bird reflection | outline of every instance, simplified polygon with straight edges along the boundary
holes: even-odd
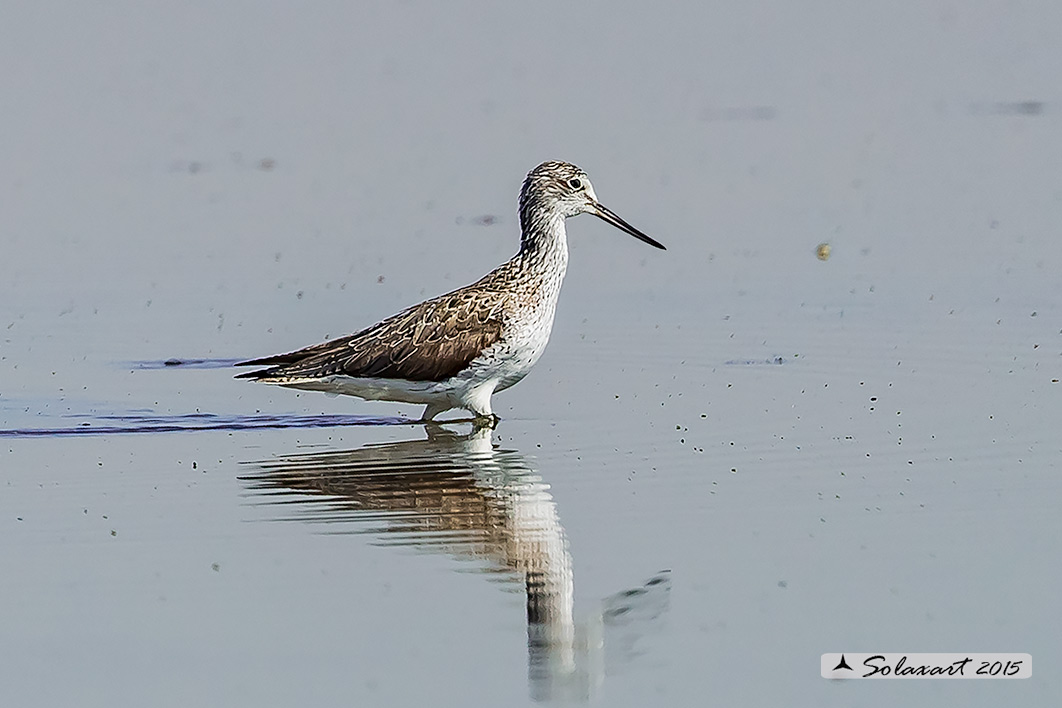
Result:
[[[298,519],[331,524],[352,524],[345,532],[377,535],[384,545],[410,546],[481,562],[481,569],[522,583],[526,590],[529,689],[533,700],[585,700],[591,697],[607,673],[636,657],[635,644],[669,606],[670,573],[659,573],[642,586],[602,599],[598,611],[579,623],[575,622],[572,559],[565,534],[547,484],[520,453],[494,446],[491,427],[477,427],[463,435],[435,424],[426,427],[427,439],[366,445],[358,449],[291,455],[253,463],[258,471],[241,479],[273,503],[299,507]]]

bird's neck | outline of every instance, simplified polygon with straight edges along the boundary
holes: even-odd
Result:
[[[521,210],[521,224],[522,234],[520,251],[517,256],[522,267],[539,272],[548,277],[562,279],[567,266],[568,254],[564,216],[557,212],[538,210]]]

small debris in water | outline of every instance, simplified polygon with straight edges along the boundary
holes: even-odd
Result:
[[[164,366],[179,366],[185,363],[181,360],[176,358],[171,358],[164,361]]]

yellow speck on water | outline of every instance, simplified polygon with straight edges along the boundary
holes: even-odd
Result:
[[[829,243],[823,243],[819,244],[816,248],[816,255],[819,260],[824,261],[828,260],[830,256],[831,251],[831,247]]]

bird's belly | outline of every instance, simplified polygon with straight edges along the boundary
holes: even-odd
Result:
[[[436,403],[447,399],[452,390],[448,382],[414,381],[365,377],[354,377],[342,375],[335,375],[313,380],[300,381],[282,385],[292,388],[320,391],[335,395],[348,395],[370,400],[376,400],[422,404]]]

